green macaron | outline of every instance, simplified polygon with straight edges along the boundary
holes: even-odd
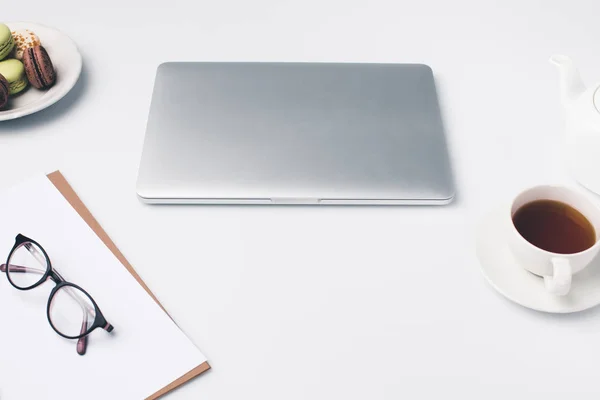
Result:
[[[24,66],[22,62],[18,60],[14,59],[7,59],[9,60],[0,61],[0,74],[5,77],[9,84],[9,94],[14,95],[20,92],[26,88],[28,84]]]
[[[4,24],[0,24],[0,60],[4,59],[10,54],[13,49],[14,45],[14,39],[10,30],[8,26]]]

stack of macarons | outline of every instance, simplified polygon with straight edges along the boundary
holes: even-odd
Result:
[[[8,26],[0,23],[0,110],[6,106],[10,97],[23,92],[30,84],[40,90],[46,90],[53,86],[56,80],[56,73],[50,58],[37,35],[29,30],[11,31]]]

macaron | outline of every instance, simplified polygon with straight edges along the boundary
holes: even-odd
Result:
[[[38,36],[32,31],[28,29],[22,29],[20,30],[12,31],[12,36],[14,40],[14,57],[22,61],[24,54],[25,50],[29,48],[41,45],[41,42]]]
[[[22,91],[27,87],[28,83],[23,63],[21,61],[14,59],[7,59],[9,60],[0,61],[0,75],[3,75],[9,84],[9,94],[14,95]]]
[[[9,83],[3,75],[0,75],[0,110],[4,108],[8,102],[9,94]]]
[[[51,60],[47,52],[43,46],[39,45],[25,50],[23,58],[23,62],[28,80],[36,89],[48,89],[54,85],[56,78],[56,74]]]
[[[2,60],[8,56],[13,49],[14,45],[14,40],[11,32],[8,26],[4,24],[0,24],[0,60]]]

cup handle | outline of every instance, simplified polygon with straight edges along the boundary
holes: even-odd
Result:
[[[558,296],[562,296],[567,295],[571,288],[572,274],[571,266],[568,260],[564,258],[552,258],[551,262],[553,266],[553,276],[545,276],[544,278],[546,289],[551,293]]]

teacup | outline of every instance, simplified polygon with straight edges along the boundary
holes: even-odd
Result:
[[[506,214],[510,221],[508,232],[509,245],[516,260],[523,268],[536,275],[543,277],[546,289],[551,293],[558,296],[563,296],[569,293],[571,286],[572,276],[586,268],[597,255],[600,250],[600,208],[583,194],[569,188],[558,186],[537,186],[524,191],[515,197],[510,206],[510,210]],[[542,248],[540,244],[534,244],[531,237],[526,238],[528,229],[518,225],[515,219],[515,215],[526,206],[531,207],[538,204],[549,204],[556,203],[580,217],[586,225],[594,230],[594,237],[584,247],[573,252],[565,251],[552,251]],[[544,226],[529,226],[529,228],[539,228],[543,234],[555,242],[566,234],[565,229],[554,231],[561,224],[554,220],[540,221],[538,218],[537,223],[544,223]],[[536,218],[530,218],[527,223],[532,224],[536,223]]]

